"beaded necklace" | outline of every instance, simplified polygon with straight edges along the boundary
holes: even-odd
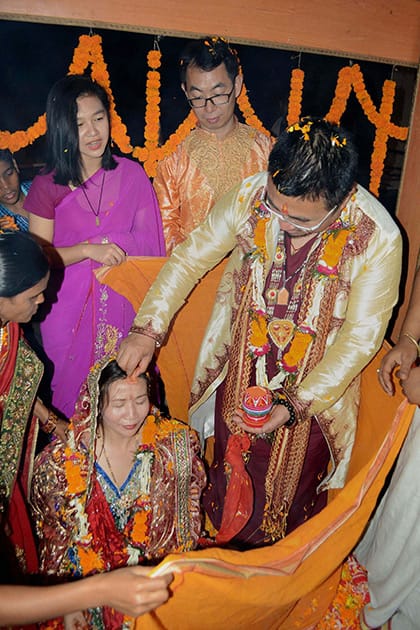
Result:
[[[105,178],[105,170],[102,175],[102,179],[100,189],[98,205],[96,209],[91,202],[89,198],[85,189],[85,185],[82,183],[81,189],[88,204],[91,210],[95,217],[95,221],[97,228],[100,224],[100,220],[99,215],[100,212],[103,193]]]

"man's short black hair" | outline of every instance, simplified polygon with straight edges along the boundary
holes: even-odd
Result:
[[[186,81],[186,72],[188,67],[195,66],[204,71],[212,71],[224,62],[228,75],[233,83],[236,77],[239,73],[239,62],[237,54],[229,45],[227,41],[220,37],[209,37],[202,39],[190,41],[184,49],[180,57],[180,80],[183,85]]]
[[[313,200],[323,199],[329,209],[340,205],[352,189],[357,177],[358,154],[350,134],[339,126],[323,119],[306,117],[293,125],[284,128],[280,133],[269,157],[268,170],[278,191],[287,196]]]

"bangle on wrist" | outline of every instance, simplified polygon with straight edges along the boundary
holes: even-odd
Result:
[[[274,400],[274,405],[281,405],[285,407],[289,412],[290,416],[288,421],[281,426],[288,428],[290,428],[296,424],[297,418],[295,409],[293,405],[287,398],[284,394],[276,394]]]
[[[39,417],[41,428],[46,434],[50,434],[54,432],[56,428],[58,420],[57,416],[53,411],[49,410],[48,415],[46,421],[42,421]]]
[[[420,347],[418,342],[412,334],[406,331],[405,331],[401,333],[400,338],[401,340],[401,337],[406,337],[411,341],[413,345],[415,345],[417,352],[417,356],[420,357]]]
[[[142,327],[134,325],[133,324],[129,330],[129,333],[140,334],[141,334],[152,339],[155,343],[155,344],[158,349],[161,345],[160,342],[150,335],[151,334],[146,333]]]

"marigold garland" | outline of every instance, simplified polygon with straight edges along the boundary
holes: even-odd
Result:
[[[345,66],[339,71],[337,83],[333,100],[331,104],[329,112],[326,114],[325,119],[330,122],[338,124],[345,110],[352,88],[352,68],[349,66]]]
[[[290,126],[297,122],[300,118],[301,114],[302,99],[304,78],[304,73],[299,67],[292,70],[288,106],[287,124]]]
[[[261,356],[268,353],[270,349],[270,344],[268,339],[267,318],[266,314],[262,311],[256,310],[250,313],[249,347],[249,349],[251,356],[256,357]]]
[[[0,149],[9,149],[12,153],[16,153],[21,149],[31,144],[46,133],[47,126],[46,123],[46,115],[44,114],[40,115],[36,122],[25,131],[21,130],[13,132],[5,131],[0,131]]]
[[[378,195],[383,172],[387,149],[388,138],[392,137],[401,140],[406,140],[409,128],[397,126],[391,122],[396,86],[395,81],[387,80],[383,83],[382,98],[378,112],[366,88],[359,64],[340,69],[336,88],[335,95],[326,119],[331,122],[339,123],[345,109],[352,87],[365,115],[376,129],[370,168],[370,183],[369,188],[372,193]]]
[[[345,229],[337,229],[323,235],[326,242],[322,257],[319,261],[316,270],[319,274],[331,277],[338,277],[338,264],[342,256],[343,249],[351,232],[355,230],[353,227]]]
[[[344,226],[342,220],[338,219],[322,235],[322,251],[315,270],[317,276],[334,280],[338,275],[338,265],[347,242],[355,228]],[[269,352],[271,347],[269,338],[267,316],[265,309],[265,303],[261,295],[252,306],[250,312],[250,319],[248,331],[248,351],[253,358],[258,360]],[[295,329],[288,349],[279,362],[280,369],[289,376],[293,378],[306,354],[307,350],[315,335],[314,331],[307,326],[302,325]],[[252,209],[258,218],[254,231],[254,247],[248,255],[253,259],[253,265],[260,264],[260,274],[267,258],[266,239],[265,229],[268,218],[262,214],[263,210],[261,201],[257,201]],[[275,254],[278,259],[283,255],[281,251]],[[264,286],[262,278],[259,285]],[[299,126],[299,131],[304,131]]]
[[[387,150],[387,145],[389,134],[388,127],[392,113],[395,95],[395,81],[386,80],[383,85],[382,100],[380,108],[381,122],[376,131],[371,158],[370,173],[370,191],[377,195],[379,192],[379,188],[382,177]]]
[[[133,521],[132,535],[135,540],[142,540],[143,544],[147,545],[149,541],[148,533],[150,525],[150,510],[140,510],[135,513]]]
[[[107,67],[104,60],[102,48],[102,38],[98,35],[82,35],[79,39],[79,44],[74,52],[73,60],[69,68],[69,74],[83,74],[90,62],[91,65],[91,73],[92,79],[96,81],[105,88],[110,100],[111,136],[123,153],[131,153],[133,149],[126,128],[116,110],[115,102],[111,88],[110,79]]]
[[[263,124],[256,114],[252,107],[248,97],[246,88],[245,83],[243,83],[241,91],[237,99],[237,103],[240,110],[244,118],[246,124],[250,126],[255,128],[269,137],[271,134],[265,128]],[[242,68],[240,68],[240,75],[243,76]]]
[[[160,75],[158,71],[161,65],[161,54],[159,50],[149,51],[147,58],[149,70],[146,83],[145,140],[144,147],[137,146],[133,147],[125,125],[117,112],[113,95],[107,66],[104,60],[102,48],[102,38],[98,35],[81,35],[69,68],[69,74],[83,74],[90,63],[92,78],[100,83],[106,90],[110,99],[111,137],[123,153],[130,153],[135,158],[142,162],[147,173],[151,178],[155,175],[158,162],[167,155],[171,154],[197,124],[196,116],[192,111],[163,145],[159,145],[160,117]],[[408,135],[408,127],[398,126],[391,122],[395,92],[395,82],[388,80],[384,82],[381,105],[377,110],[366,88],[359,64],[341,68],[338,77],[334,97],[326,117],[331,122],[339,123],[344,112],[352,89],[353,89],[365,115],[376,130],[371,162],[370,189],[374,194],[378,194],[387,151],[387,142],[390,137],[405,141]],[[14,153],[31,144],[46,132],[46,117],[43,113],[35,123],[26,129],[13,132],[0,131],[0,149],[8,148]],[[296,122],[301,114],[304,73],[299,67],[292,71],[291,77],[287,119],[289,126]],[[246,123],[270,136],[252,107],[244,84],[237,102]]]
[[[82,570],[82,575],[90,575],[96,572],[103,572],[105,567],[101,558],[92,548],[88,547],[78,546],[78,556],[79,560]]]
[[[270,216],[260,216],[255,227],[254,236],[254,240],[255,248],[252,254],[253,257],[258,256],[264,261],[266,257],[266,237],[265,239],[266,225],[270,221]],[[261,201],[257,201],[256,206],[256,212],[260,211],[261,205]]]
[[[293,374],[297,373],[299,367],[306,354],[307,350],[315,335],[314,331],[307,327],[301,326],[295,330],[293,338],[290,344],[289,350],[284,354],[280,362],[282,369],[286,371],[289,374]]]

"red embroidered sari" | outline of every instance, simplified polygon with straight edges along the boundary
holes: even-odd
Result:
[[[70,579],[106,571],[131,564],[156,563],[168,553],[189,551],[196,547],[201,530],[199,498],[205,483],[204,467],[198,455],[200,448],[196,434],[183,422],[161,416],[153,407],[142,428],[142,442],[138,447],[130,472],[119,489],[96,460],[95,452],[99,387],[98,382],[102,369],[109,359],[105,358],[92,368],[86,384],[82,389],[68,432],[68,438],[65,444],[59,440],[47,446],[35,460],[31,500],[39,541],[41,572],[56,577]],[[116,630],[130,626],[122,614],[110,608],[102,607],[81,612],[87,627],[108,630]],[[46,623],[45,628],[63,628],[63,620],[57,619]]]
[[[27,508],[28,484],[29,472],[35,445],[38,425],[31,414],[43,368],[39,360],[23,339],[18,324],[10,322],[3,330],[3,341],[0,354],[0,499],[2,534],[6,535],[14,557],[9,557],[6,568],[3,562],[2,571],[5,580],[18,579],[19,575],[37,572],[38,565],[35,544]]]

